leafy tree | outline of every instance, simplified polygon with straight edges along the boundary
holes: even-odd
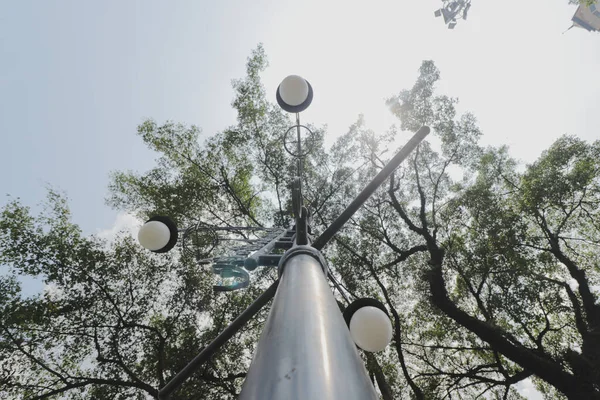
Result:
[[[508,157],[506,149],[483,149],[476,145],[479,132],[471,115],[456,117],[453,98],[432,95],[439,73],[432,63],[424,61],[415,87],[389,100],[389,105],[401,120],[403,129],[416,130],[422,123],[434,127],[438,143],[421,145],[410,162],[400,168],[386,190],[369,203],[347,238],[337,237],[338,251],[367,267],[396,319],[395,343],[405,379],[416,398],[439,397],[455,392],[497,396],[517,396],[510,391],[513,384],[529,376],[545,382],[539,385],[555,399],[557,390],[572,399],[599,398],[597,295],[591,288],[598,280],[598,198],[600,143],[588,144],[573,137],[563,137],[522,173],[517,172],[516,163]],[[404,352],[412,358],[403,362],[399,344],[406,341]],[[413,375],[403,365],[408,363],[417,370]],[[391,269],[404,260],[403,271]],[[398,318],[398,309],[411,310]],[[570,278],[576,283],[577,289],[570,288]],[[408,321],[402,332],[402,323],[398,319]],[[361,291],[372,290],[366,285]]]
[[[189,362],[190,356],[213,339],[227,323],[247,306],[250,299],[258,294],[259,288],[226,296],[215,296],[212,290],[212,273],[195,268],[192,263],[169,256],[156,257],[143,250],[129,238],[123,237],[111,244],[83,236],[78,228],[70,222],[65,199],[51,191],[47,210],[39,217],[32,217],[28,209],[15,200],[5,207],[0,220],[1,264],[10,265],[18,274],[43,275],[49,288],[42,296],[22,299],[14,276],[3,277],[0,328],[1,397],[12,399],[77,398],[106,399],[155,397],[159,387]],[[251,346],[242,339],[229,343],[223,357],[217,357],[190,381],[175,398],[217,398],[236,393],[239,379],[244,376]],[[200,322],[209,319],[210,324]]]
[[[548,398],[595,399],[600,391],[598,284],[600,142],[589,144],[568,135],[560,139],[534,163],[522,169],[505,148],[484,148],[477,143],[481,133],[472,114],[457,115],[456,99],[434,93],[440,74],[432,61],[424,61],[414,86],[387,100],[391,111],[399,118],[401,131],[414,131],[426,123],[435,132],[351,220],[325,250],[333,274],[335,294],[342,305],[360,296],[378,297],[390,309],[394,330],[393,344],[380,355],[363,354],[369,374],[384,399],[489,398],[520,399],[514,384],[530,377]],[[58,394],[71,398],[153,398],[160,388],[276,278],[274,270],[253,271],[251,288],[223,295],[212,293],[213,273],[197,266],[191,256],[177,251],[169,255],[150,255],[126,237],[109,243],[85,236],[70,221],[65,199],[51,191],[48,211],[35,218],[17,200],[6,206],[0,219],[0,262],[13,268],[16,274],[42,274],[51,288],[39,297],[22,299],[14,276],[2,278],[0,333],[0,393],[15,398],[50,398]],[[146,173],[115,172],[107,203],[145,218],[156,213],[170,215],[181,226],[202,222],[219,225],[289,226],[291,222],[291,185],[296,161],[283,150],[283,134],[293,122],[268,99],[259,77],[268,64],[261,46],[248,58],[246,78],[234,82],[237,124],[199,144],[200,129],[173,123],[143,122],[137,131],[146,144],[158,153],[157,166]],[[323,130],[313,126],[312,151],[304,160],[303,190],[306,204],[312,211],[314,232],[322,231],[385,164],[400,140],[397,127],[380,136],[367,129],[361,116],[328,150],[323,147]],[[264,310],[177,393],[175,398],[236,398],[268,310]]]

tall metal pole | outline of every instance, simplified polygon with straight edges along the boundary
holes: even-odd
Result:
[[[268,400],[272,399],[301,400],[315,399],[330,400],[374,400],[378,398],[344,320],[337,303],[327,283],[323,267],[319,259],[319,251],[302,245],[303,250],[289,256],[283,263],[279,286],[268,318],[240,395],[239,400]]]

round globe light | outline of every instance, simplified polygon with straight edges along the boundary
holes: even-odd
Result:
[[[373,352],[377,352],[385,349],[392,339],[392,326],[388,316],[381,309],[371,306],[360,307],[352,316],[349,325],[351,335],[356,345],[366,351]]]
[[[155,251],[162,249],[169,243],[171,235],[169,228],[165,223],[158,221],[152,220],[145,223],[138,232],[138,240],[141,245],[148,250]]]
[[[291,106],[297,106],[303,103],[307,100],[309,93],[309,86],[307,81],[303,78],[297,75],[290,75],[284,79],[281,83],[279,87],[279,93],[283,101],[287,104]]]

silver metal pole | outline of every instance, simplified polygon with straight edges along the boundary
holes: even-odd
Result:
[[[327,283],[325,275],[319,261],[310,255],[304,254],[290,255],[283,267],[283,271],[275,298],[239,398],[241,400],[339,400],[374,400],[378,398],[337,304]]]

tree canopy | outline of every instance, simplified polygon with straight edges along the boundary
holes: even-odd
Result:
[[[393,155],[407,134],[429,124],[434,132],[355,215],[324,251],[337,284],[332,289],[342,306],[359,297],[378,297],[390,311],[394,328],[393,344],[383,353],[361,355],[383,399],[522,398],[515,385],[529,377],[547,398],[600,399],[600,306],[598,302],[600,239],[600,140],[590,144],[572,136],[562,136],[531,165],[522,165],[510,157],[509,149],[480,146],[481,132],[473,115],[456,111],[457,99],[435,92],[441,74],[432,61],[423,61],[415,85],[389,98],[387,104],[400,123],[381,135],[366,128],[362,116],[327,149],[323,142],[325,128],[313,126],[313,150],[304,161],[303,189],[305,205],[312,210],[312,231],[321,233]],[[84,235],[71,220],[65,197],[50,190],[45,211],[36,216],[17,199],[6,205],[0,217],[0,264],[9,266],[13,273],[0,277],[0,397],[19,399],[101,399],[150,398],[276,278],[276,271],[265,268],[251,272],[252,284],[245,290],[219,294],[212,291],[215,275],[184,252],[151,255],[125,235],[109,242]],[[107,204],[145,218],[155,214],[170,215],[180,227],[200,222],[222,226],[289,226],[292,222],[291,185],[296,161],[283,149],[283,134],[293,122],[266,94],[260,78],[268,63],[260,45],[248,59],[246,76],[234,82],[237,124],[201,142],[201,129],[170,122],[143,121],[137,134],[158,156],[155,168],[143,173],[119,171],[113,174]],[[173,399],[211,399],[236,398],[268,311],[266,307],[175,394]],[[24,298],[20,293],[17,275],[42,275],[49,288],[42,295]]]

